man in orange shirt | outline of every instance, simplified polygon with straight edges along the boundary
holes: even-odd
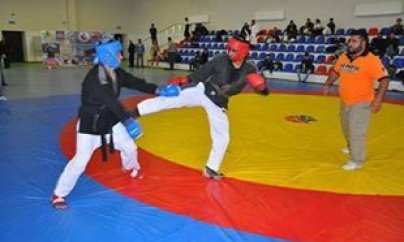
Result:
[[[347,147],[342,149],[343,153],[350,154],[351,158],[347,163],[343,165],[343,169],[348,170],[360,169],[366,158],[366,137],[370,121],[371,112],[376,113],[380,111],[383,98],[388,87],[389,82],[387,73],[383,65],[378,57],[369,52],[368,47],[368,37],[366,33],[358,30],[353,32],[348,42],[348,52],[341,55],[330,74],[328,79],[323,87],[323,94],[327,95],[332,84],[339,78],[339,94],[341,98],[341,104],[340,113],[342,130],[347,143]],[[374,82],[379,80],[379,85],[376,96],[374,90]]]

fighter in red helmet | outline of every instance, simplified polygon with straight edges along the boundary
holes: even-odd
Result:
[[[195,72],[188,76],[176,77],[170,80],[169,83],[182,85],[182,90],[179,96],[171,98],[158,97],[146,100],[138,104],[135,112],[139,117],[169,109],[187,107],[202,107],[206,112],[208,117],[212,142],[212,148],[206,166],[203,171],[203,175],[209,178],[220,179],[224,176],[219,170],[229,142],[229,124],[227,115],[228,103],[229,97],[240,93],[247,84],[254,88],[259,94],[266,95],[269,93],[266,83],[265,78],[257,72],[256,66],[246,61],[249,54],[250,46],[248,42],[234,37],[229,39],[227,46],[227,54],[218,55],[202,66]]]

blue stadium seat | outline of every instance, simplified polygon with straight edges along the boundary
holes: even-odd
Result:
[[[296,42],[299,43],[305,43],[305,38],[302,34],[302,36],[298,37]]]
[[[318,46],[316,49],[316,53],[324,53],[325,49],[325,47],[323,46]]]
[[[276,57],[276,61],[284,61],[284,54],[282,53],[278,54]]]
[[[275,54],[273,53],[269,53],[268,56],[273,60],[275,60]]]
[[[269,51],[269,45],[268,44],[264,44],[262,47],[262,51]]]
[[[384,27],[386,28],[382,28],[380,32],[380,34],[386,36],[386,35],[390,35],[391,31],[390,27]]]
[[[387,57],[385,56],[384,55],[381,59],[382,62],[385,67],[387,67],[389,65],[390,61],[391,60]]]
[[[287,52],[295,52],[296,50],[296,49],[295,45],[289,45],[287,49]]]
[[[277,50],[277,46],[275,44],[271,44],[273,45],[270,45],[270,49],[269,50],[273,52],[276,52]]]
[[[266,53],[264,52],[260,52],[258,58],[258,59],[262,60],[266,58]]]
[[[285,59],[285,61],[289,62],[293,62],[294,60],[294,55],[292,54],[288,54]]]
[[[315,42],[318,44],[324,44],[325,42],[325,37],[323,36],[318,36]]]
[[[283,71],[286,72],[293,72],[293,65],[290,63],[289,63],[285,65]]]
[[[279,46],[278,52],[286,52],[286,45],[282,44]]]
[[[252,54],[250,56],[251,59],[258,59],[258,52],[252,52]]]
[[[337,35],[344,35],[345,34],[345,30],[341,28],[342,29],[337,29],[336,34]]]
[[[306,48],[306,52],[312,53],[313,51],[314,53],[314,46],[311,45]]]
[[[315,37],[311,36],[306,40],[306,43],[312,44],[315,43]]]
[[[296,62],[301,62],[303,59],[303,55],[302,54],[298,54],[295,59]]]
[[[304,45],[299,45],[296,50],[296,52],[300,52],[298,53],[303,52],[305,51],[305,49]]]
[[[352,28],[349,28],[346,32],[345,34],[347,35],[351,35],[354,30],[356,29]]]
[[[316,60],[315,62],[317,63],[321,63],[321,64],[325,63],[326,57],[323,55],[319,55]]]
[[[395,58],[392,63],[392,65],[393,65],[398,68],[403,68],[404,66],[404,58]]]

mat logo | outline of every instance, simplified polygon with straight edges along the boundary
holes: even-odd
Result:
[[[316,122],[317,121],[314,117],[307,115],[290,115],[285,117],[285,119],[288,121],[296,123],[301,123],[308,124],[312,122]]]

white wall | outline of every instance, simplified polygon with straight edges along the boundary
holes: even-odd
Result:
[[[275,26],[284,28],[290,19],[294,19],[298,26],[302,25],[307,17],[314,19],[319,18],[326,22],[329,17],[334,17],[338,27],[359,27],[388,26],[392,25],[397,17],[404,17],[403,14],[390,16],[368,17],[354,17],[355,4],[364,3],[376,3],[382,0],[248,0],[33,0],[0,0],[0,30],[15,30],[32,31],[26,34],[26,60],[32,60],[37,58],[32,57],[33,53],[30,49],[33,34],[41,30],[94,30],[129,33],[133,36],[147,36],[150,23],[154,22],[159,30],[175,23],[183,23],[185,16],[210,15],[209,29],[240,29],[242,23],[251,19],[256,11],[279,10],[284,8],[286,17],[284,21],[260,22],[260,28],[269,28]],[[9,25],[8,20],[16,21],[16,25]],[[401,0],[384,0],[386,2]],[[10,13],[16,13],[13,18]],[[121,26],[120,30],[116,26]]]
[[[294,19],[298,26],[302,26],[307,16],[312,19],[319,18],[324,22],[331,17],[335,18],[337,26],[348,27],[352,26],[356,27],[391,26],[397,17],[404,17],[404,14],[399,15],[376,17],[369,18],[365,17],[358,18],[354,16],[355,4],[362,3],[377,3],[382,1],[374,0],[341,0],[337,1],[333,0],[206,0],[202,1],[194,0],[173,0],[169,1],[159,0],[137,0],[135,4],[133,20],[134,28],[136,32],[146,31],[150,24],[150,22],[154,22],[158,27],[163,28],[174,22],[183,22],[183,18],[188,15],[196,15],[205,14],[210,15],[211,22],[208,26],[212,29],[240,29],[242,24],[251,19],[256,11],[276,10],[285,9],[286,18],[284,21],[266,22],[259,23],[263,27],[271,27],[276,26],[284,28],[290,19]]]

